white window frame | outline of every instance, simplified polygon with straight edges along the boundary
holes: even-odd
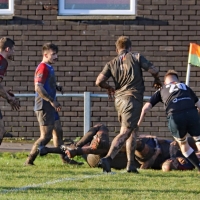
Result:
[[[14,0],[8,0],[9,6],[9,8],[7,9],[0,9],[0,16],[3,15],[10,15],[14,14]]]
[[[75,10],[69,9],[65,9],[65,4],[64,0],[59,0],[59,15],[69,15],[67,16],[74,15],[106,15],[136,15],[137,0],[130,0],[130,10],[79,10],[73,9]]]

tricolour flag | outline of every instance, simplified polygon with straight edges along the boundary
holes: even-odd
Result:
[[[188,59],[188,63],[192,65],[200,67],[200,46],[194,43],[190,43],[190,46]]]

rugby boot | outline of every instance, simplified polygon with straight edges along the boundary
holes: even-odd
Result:
[[[107,173],[111,172],[110,161],[111,163],[111,158],[107,157],[105,157],[101,159],[100,162],[101,167],[102,165],[103,171],[103,172],[107,172]]]
[[[33,166],[34,165],[34,161],[36,158],[38,154],[38,152],[34,153],[36,154],[30,154],[24,164],[24,166]]]
[[[132,161],[128,161],[127,163],[127,167],[126,168],[127,172],[128,172],[131,173],[129,172],[135,173],[139,173],[137,169],[134,164],[134,161],[130,162]]]

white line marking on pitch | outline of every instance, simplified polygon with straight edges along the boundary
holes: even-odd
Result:
[[[42,187],[46,185],[51,185],[53,184],[62,182],[67,181],[75,181],[79,180],[92,178],[97,177],[103,175],[112,175],[117,173],[113,173],[113,172],[111,173],[105,173],[94,175],[89,175],[79,178],[63,178],[51,181],[49,181],[42,183],[38,184],[34,184],[30,185],[17,188],[7,189],[9,190],[4,190],[0,191],[0,193],[8,193],[13,192],[24,191],[29,189],[38,187]]]

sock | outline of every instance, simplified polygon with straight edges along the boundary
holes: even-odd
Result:
[[[110,162],[112,161],[112,158],[109,156],[107,157],[106,157],[109,163]]]
[[[187,157],[186,158],[196,167],[197,167],[198,170],[200,170],[200,164],[199,160],[196,155],[194,151]]]

